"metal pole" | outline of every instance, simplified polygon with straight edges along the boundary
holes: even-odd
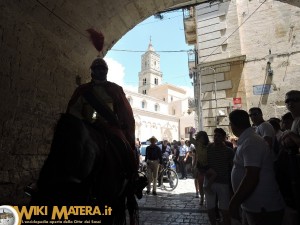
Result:
[[[197,79],[194,81],[198,81],[193,84],[197,85],[195,84],[199,85],[199,96],[198,93],[195,93],[194,96],[198,96],[197,106],[198,116],[198,131],[203,131],[203,124],[202,101],[201,97],[202,91],[202,84],[201,69],[198,74],[198,67],[197,69],[198,63],[198,53],[197,49],[194,49],[195,57],[195,75]],[[195,88],[194,89],[195,91]]]
[[[216,73],[215,69],[214,69],[210,67],[214,72],[214,84],[215,100],[216,105],[215,112],[215,118],[216,126],[217,128],[219,124],[218,119],[218,111],[217,96],[217,86],[216,77]]]
[[[198,81],[199,87],[199,93],[198,108],[198,119],[199,131],[203,131],[203,117],[202,102],[201,96],[202,92],[202,84],[201,73],[201,69],[198,75],[198,73],[197,73],[199,80],[198,78],[199,83]]]

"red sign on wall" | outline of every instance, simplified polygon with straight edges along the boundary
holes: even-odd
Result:
[[[241,98],[233,98],[233,109],[241,109],[242,107],[242,105]]]
[[[236,104],[242,104],[241,99],[242,98],[233,98],[233,102],[234,106]]]

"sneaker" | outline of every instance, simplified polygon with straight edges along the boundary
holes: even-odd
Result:
[[[196,192],[195,198],[199,198],[199,194],[200,193]]]
[[[146,194],[150,194],[150,190],[149,192],[147,189]]]
[[[152,193],[153,195],[157,195],[156,191],[153,191]]]

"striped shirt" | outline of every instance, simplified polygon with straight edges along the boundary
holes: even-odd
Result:
[[[228,184],[230,183],[231,175],[231,171],[233,163],[234,153],[232,149],[224,145],[225,146],[216,146],[212,144],[208,146],[207,154],[207,158],[209,167],[213,169],[217,174],[217,176],[215,180],[216,183]]]

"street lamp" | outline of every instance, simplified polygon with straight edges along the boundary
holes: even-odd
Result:
[[[190,71],[189,74],[190,78],[193,78],[194,94],[194,98],[196,101],[197,91],[196,87],[199,83],[198,81],[197,83],[198,76],[198,72],[197,68],[198,62],[198,52],[196,48],[194,49],[190,49],[188,52],[188,59]],[[197,101],[199,102],[195,102],[195,109],[197,116],[198,114],[198,131],[204,130],[203,129],[203,127],[202,120],[199,119],[200,117],[200,113],[201,109],[199,109],[199,107],[201,108],[201,101]],[[201,98],[201,92],[200,90],[200,94],[199,99]],[[201,90],[201,85],[200,84],[200,88]],[[195,117],[195,121],[197,121],[196,119]],[[193,65],[190,64],[194,63],[193,64]]]

